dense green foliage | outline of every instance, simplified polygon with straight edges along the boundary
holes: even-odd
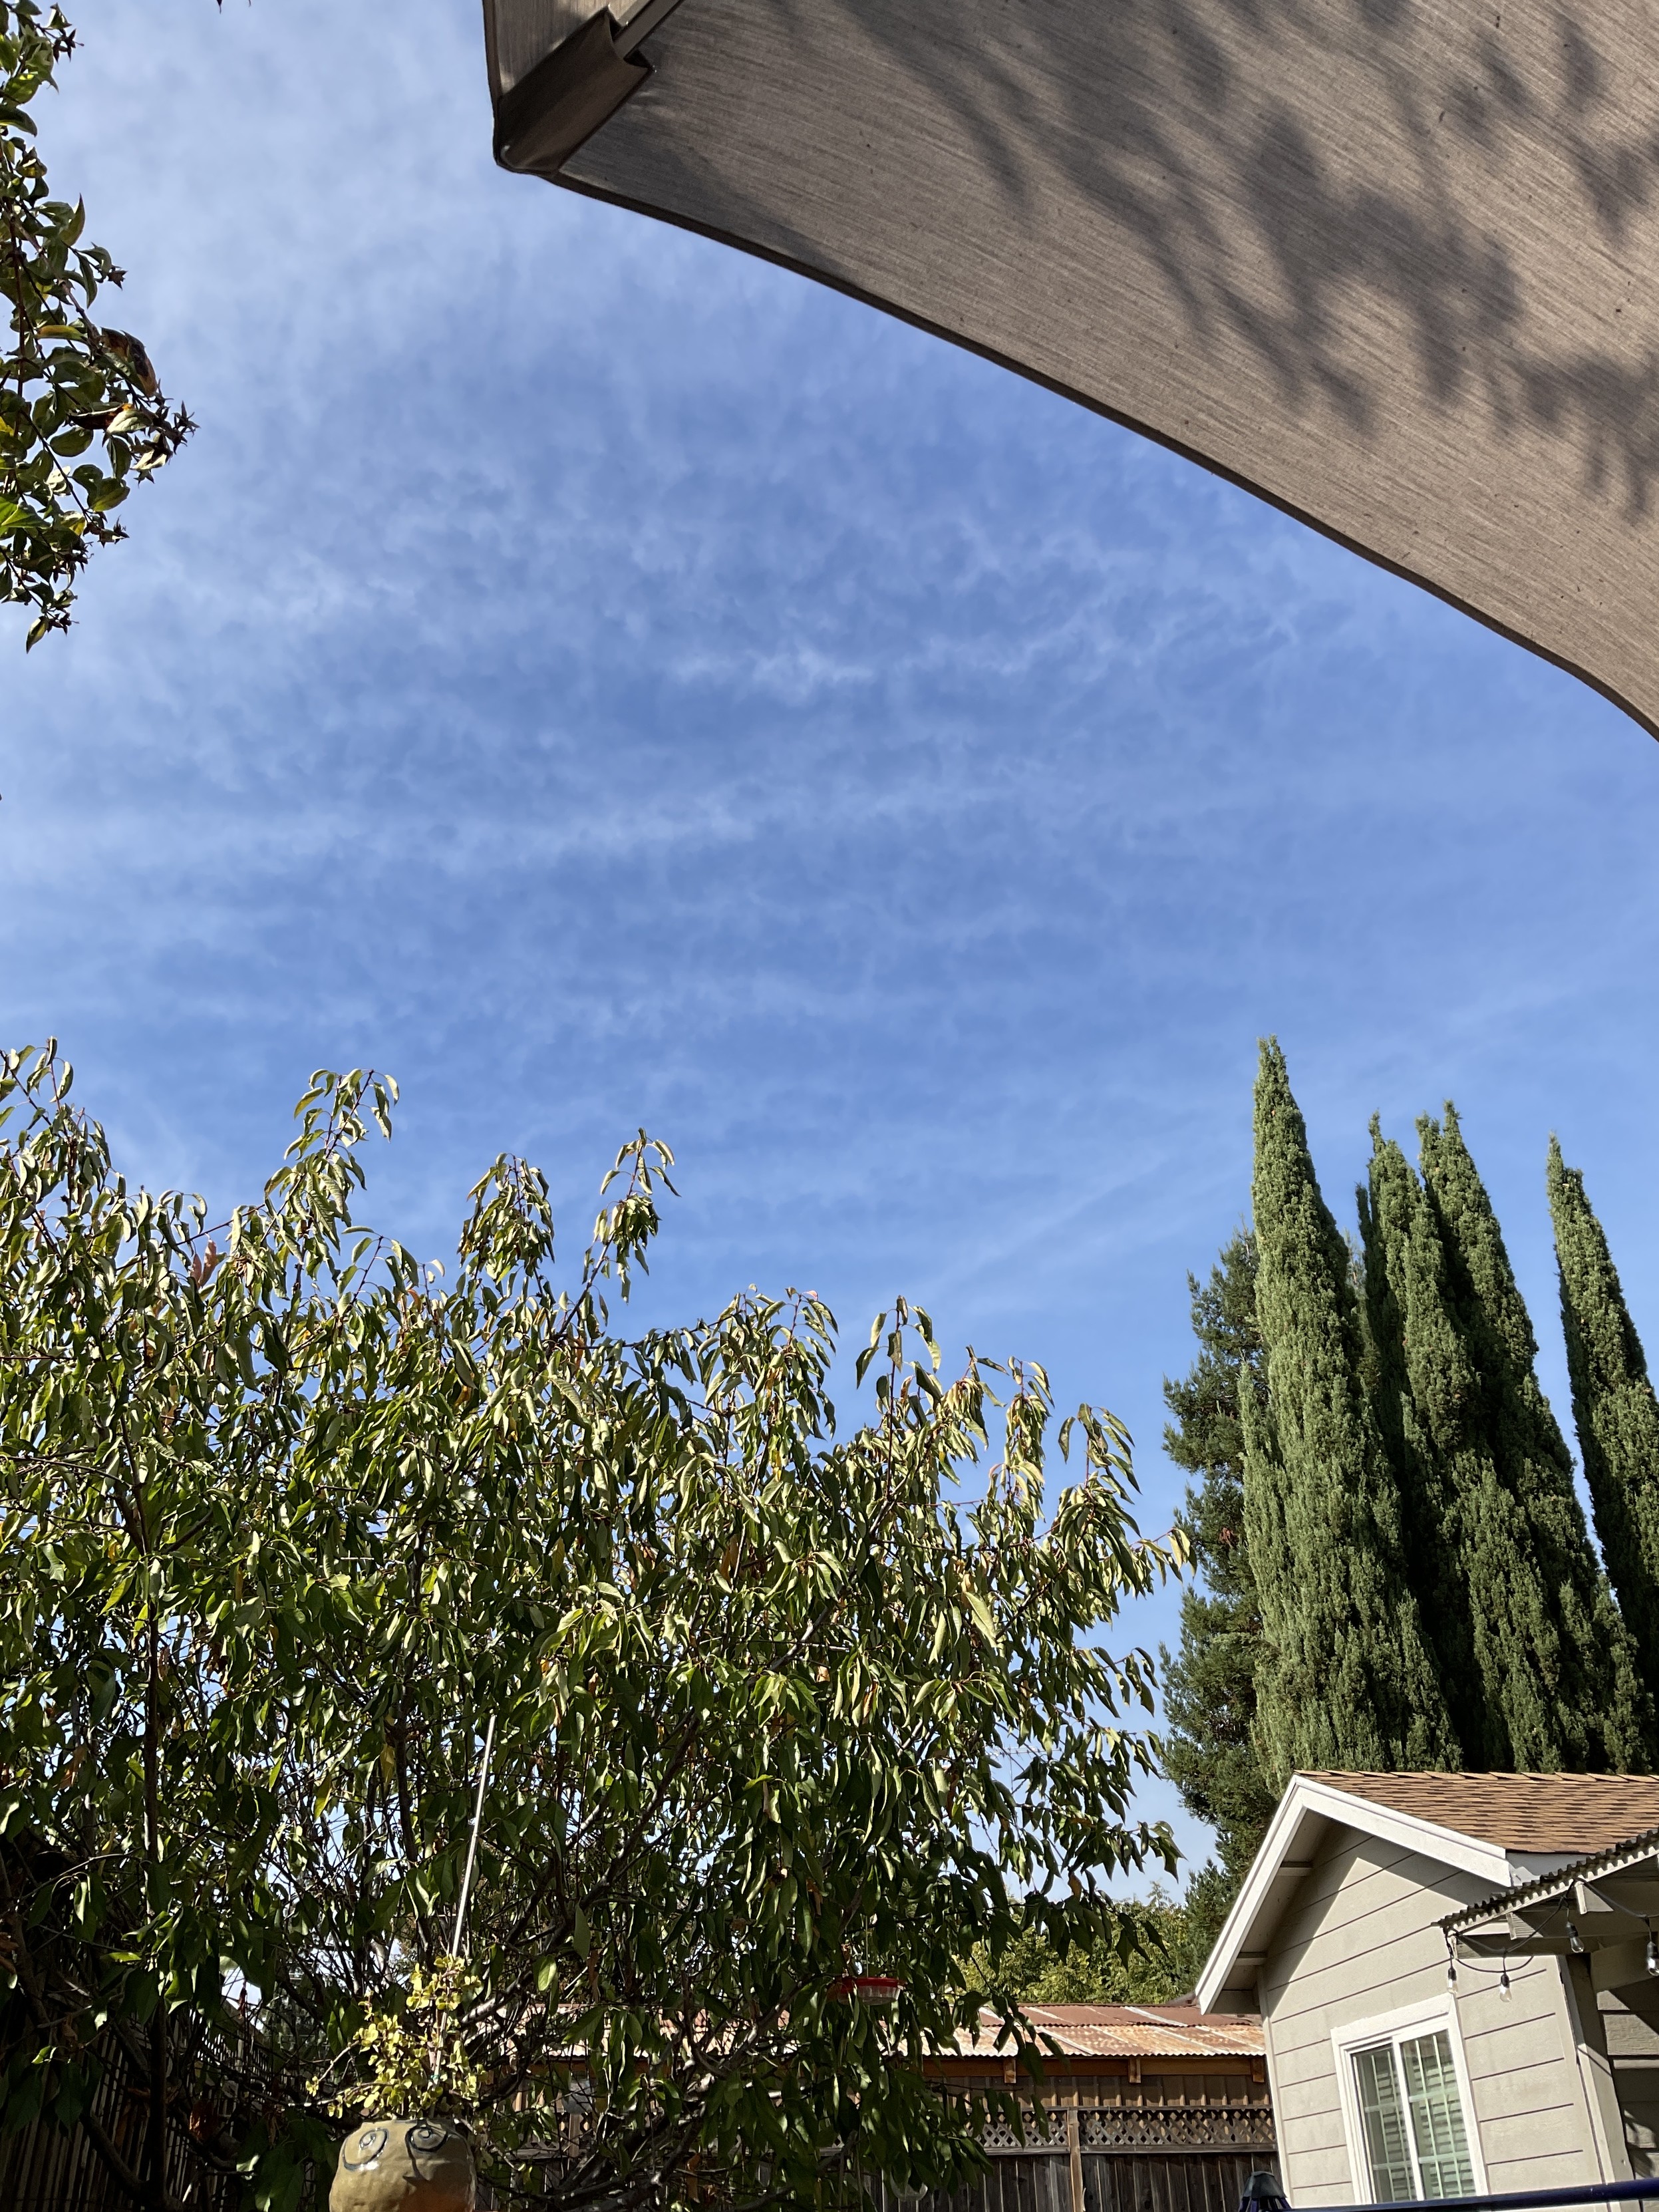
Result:
[[[84,2130],[132,2203],[172,2212],[157,2164],[177,2019],[218,2017],[240,1985],[258,1993],[246,2020],[272,2078],[250,2136],[200,2130],[209,2155],[247,2165],[262,2204],[296,2203],[308,2151],[327,2175],[326,2115],[362,2108],[400,2013],[444,1977],[485,1721],[495,1720],[466,1975],[433,2097],[474,2126],[493,2172],[525,2137],[559,2138],[557,2100],[580,2063],[593,2100],[556,2197],[616,2207],[835,2203],[852,2191],[848,2157],[912,2183],[955,2183],[976,2163],[967,2117],[929,2094],[913,2059],[978,2011],[958,1962],[975,1945],[993,1966],[1024,1930],[1089,1947],[1123,1925],[1105,1884],[1173,1853],[1166,1831],[1128,1822],[1129,1790],[1150,1756],[1129,1718],[1151,1699],[1146,1656],[1107,1656],[1096,1632],[1171,1563],[1126,1516],[1126,1440],[1109,1417],[1085,1409],[1058,1430],[1081,1474],[1045,1499],[1052,1415],[1041,1370],[975,1360],[945,1381],[927,1316],[902,1308],[877,1322],[856,1372],[874,1387],[870,1420],[839,1428],[826,1392],[834,1321],[812,1297],[738,1297],[712,1321],[623,1337],[608,1318],[655,1236],[668,1156],[642,1138],[627,1147],[587,1256],[560,1283],[542,1177],[506,1158],[477,1185],[452,1285],[356,1222],[360,1146],[391,1093],[366,1077],[319,1078],[301,1103],[301,1133],[261,1199],[209,1235],[200,1203],[128,1189],[47,1053],[0,1064],[0,2064],[12,2124],[38,2106]],[[155,2123],[135,2166],[84,2109],[93,2029],[103,2019],[127,2045]],[[856,1993],[870,1970],[903,1983],[890,2014]]]
[[[1256,1673],[1259,1745],[1265,1769],[1279,1788],[1296,1769],[1433,1769],[1458,1764],[1457,1746],[1407,1569],[1399,1489],[1373,1407],[1369,1352],[1348,1248],[1322,1198],[1282,1053],[1272,1041],[1263,1043],[1256,1088],[1253,1218],[1257,1246],[1257,1305],[1269,1396],[1261,1409],[1248,1393],[1240,1399],[1245,1451],[1245,1523],[1266,1640]]]
[[[1499,1484],[1515,1502],[1524,1526],[1511,1535],[1536,1562],[1535,1577],[1513,1586],[1510,1625],[1494,1623],[1496,1668],[1533,1671],[1550,1705],[1527,1720],[1535,1735],[1517,1734],[1512,1747],[1518,1762],[1618,1771],[1647,1770],[1654,1757],[1654,1705],[1638,1674],[1634,1648],[1595,1554],[1574,1486],[1572,1459],[1535,1375],[1536,1341],[1491,1203],[1449,1103],[1441,1124],[1425,1118],[1419,1125],[1423,1182],[1446,1250],[1449,1306],[1468,1352],[1480,1427]]]
[[[125,535],[115,513],[131,489],[173,454],[192,427],[186,415],[164,400],[143,347],[129,334],[100,325],[92,314],[100,292],[124,281],[108,252],[83,240],[84,209],[52,196],[30,109],[74,46],[74,35],[60,10],[33,0],[0,0],[0,294],[9,304],[10,334],[0,360],[0,597],[33,609],[28,643],[68,624],[76,582],[93,549]]]
[[[1646,1763],[1627,1646],[1571,1492],[1571,1466],[1532,1372],[1535,1348],[1486,1196],[1449,1105],[1444,1125],[1421,1124],[1426,1188],[1374,1122],[1370,1190],[1360,1194],[1368,1309],[1377,1364],[1379,1417],[1400,1474],[1414,1581],[1467,1766],[1498,1771],[1621,1768]],[[1493,1322],[1478,1283],[1491,1285],[1504,1319]],[[1540,1438],[1547,1455],[1544,1478],[1530,1456]],[[1518,1348],[1513,1356],[1495,1350],[1508,1331]],[[1527,1440],[1520,1454],[1504,1444],[1517,1436]]]
[[[1482,1462],[1476,1447],[1462,1448],[1457,1429],[1470,1408],[1466,1355],[1444,1302],[1444,1251],[1419,1182],[1398,1145],[1383,1139],[1375,1117],[1368,1184],[1357,1193],[1373,1392],[1379,1427],[1399,1481],[1408,1559],[1465,1764],[1477,1769],[1509,1763],[1486,1755],[1489,1724],[1502,1718],[1489,1713],[1474,1613],[1486,1620],[1480,1593],[1470,1589],[1467,1575],[1485,1529],[1479,1510]]]
[[[1219,1859],[1191,1883],[1182,1908],[1188,1942],[1218,1927],[1288,1772],[1297,1766],[1464,1766],[1489,1770],[1649,1771],[1659,1762],[1651,1689],[1659,1685],[1659,1407],[1601,1227],[1553,1140],[1548,1172],[1575,1415],[1607,1571],[1597,1561],[1573,1487],[1572,1462],[1535,1375],[1536,1343],[1495,1216],[1453,1109],[1419,1124],[1420,1175],[1373,1120],[1369,1182],[1358,1193],[1362,1244],[1357,1262],[1322,1201],[1281,1054],[1266,1044],[1256,1091],[1255,1231],[1234,1237],[1203,1289],[1189,1277],[1199,1356],[1185,1380],[1167,1385],[1169,1455],[1200,1478],[1186,1498],[1193,1552],[1206,1586],[1184,1593],[1180,1655],[1166,1663],[1167,1768],[1190,1808],[1217,1828]]]
[[[981,1953],[972,1960],[973,1979],[1004,2005],[1165,2004],[1190,1990],[1209,1948],[1207,1942],[1194,1955],[1186,1908],[1162,1888],[1155,1888],[1148,1898],[1132,1905],[1117,1933],[1064,1948],[1039,1924],[1026,1925],[994,1964]]]
[[[1643,1680],[1651,1687],[1659,1685],[1659,1407],[1603,1231],[1589,1206],[1581,1171],[1565,1167],[1558,1142],[1551,1138],[1547,1178],[1559,1276],[1561,1310],[1580,1453],[1602,1554],[1623,1617],[1637,1648]]]
[[[1256,1747],[1255,1676],[1261,1641],[1260,1609],[1244,1526],[1243,1451],[1238,1401],[1242,1389],[1265,1405],[1266,1388],[1255,1300],[1256,1259],[1254,1235],[1242,1229],[1224,1247],[1206,1283],[1188,1277],[1198,1355],[1186,1376],[1164,1384],[1171,1419],[1164,1431],[1165,1454],[1197,1479],[1187,1487],[1183,1516],[1200,1583],[1182,1590],[1179,1653],[1162,1655],[1165,1721],[1164,1767],[1191,1812],[1217,1831],[1218,1869],[1190,1901],[1206,1926],[1214,1919],[1218,1888],[1230,1898],[1254,1856],[1276,1802]]]

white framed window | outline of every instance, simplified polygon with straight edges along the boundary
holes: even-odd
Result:
[[[1485,2192],[1486,2182],[1454,2005],[1449,1999],[1339,2027],[1333,2034],[1333,2045],[1357,2200],[1372,2203],[1457,2197]]]

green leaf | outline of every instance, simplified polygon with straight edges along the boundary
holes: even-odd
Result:
[[[1119,1717],[1150,1690],[1143,1661],[1110,1659],[1100,1641],[1121,1599],[1150,1585],[1169,1553],[1139,1543],[1103,1485],[1046,1513],[1035,1476],[957,1503],[979,1454],[1040,1466],[1050,1408],[1029,1369],[1006,1435],[985,1440],[967,1413],[978,1368],[953,1392],[907,1383],[890,1419],[876,1392],[831,1418],[835,1328],[822,1310],[744,1291],[712,1318],[623,1336],[597,1295],[613,1243],[556,1272],[544,1178],[505,1158],[476,1188],[453,1276],[429,1276],[365,1224],[362,1153],[396,1094],[373,1070],[317,1076],[300,1104],[295,1146],[209,1248],[206,1206],[129,1185],[52,1052],[0,1064],[0,1334],[26,1388],[0,1419],[0,1764],[4,1850],[27,1831],[46,1870],[27,1904],[88,2041],[100,2008],[137,2027],[163,2003],[208,2018],[240,1972],[260,1994],[237,2033],[283,2022],[282,2094],[241,2149],[251,2199],[279,2205],[309,2157],[327,2172],[326,2124],[395,2094],[461,2117],[491,2157],[562,2124],[552,2104],[578,2051],[598,2106],[594,2184],[610,2190],[664,2155],[663,2111],[675,2113],[663,2197],[722,2212],[780,2191],[834,2212],[854,2081],[860,2142],[908,2174],[973,2159],[966,2118],[882,2054],[885,2014],[818,1996],[856,1965],[903,1982],[896,2024],[915,2045],[951,2033],[969,1948],[998,1961],[1020,1935],[1013,1894],[1158,1862],[1168,1836],[1130,1821],[1130,1791],[1150,1752]],[[653,1151],[628,1146],[608,1214],[647,1252],[661,1225],[640,1210]],[[481,1774],[477,1715],[494,1714],[462,1965],[446,1967]],[[506,2090],[491,2057],[504,2008],[546,2033]],[[146,1817],[145,1746],[160,1764],[159,1833]]]
[[[80,576],[94,550],[125,535],[108,517],[126,495],[119,481],[136,460],[137,477],[146,481],[178,449],[192,428],[186,415],[162,398],[137,341],[94,326],[88,315],[100,287],[121,279],[106,251],[84,242],[85,206],[52,197],[44,165],[27,139],[35,131],[26,104],[53,80],[54,65],[71,50],[72,36],[56,11],[42,16],[28,0],[0,1],[0,70],[6,93],[0,101],[0,212],[9,244],[4,288],[17,310],[7,318],[10,335],[0,346],[0,414],[9,449],[0,461],[1,596],[29,610],[28,650],[53,629],[69,627]],[[107,471],[84,474],[59,466],[87,450],[97,424],[70,421],[74,416],[100,416],[125,395],[132,404],[105,427]]]

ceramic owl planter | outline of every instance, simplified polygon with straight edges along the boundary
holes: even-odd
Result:
[[[368,2122],[349,2136],[342,2145],[330,2196],[331,2212],[474,2212],[476,2175],[471,2146],[459,2132],[440,2120],[389,2118]]]

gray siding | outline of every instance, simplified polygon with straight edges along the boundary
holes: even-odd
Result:
[[[1485,1884],[1421,1856],[1338,1826],[1330,1832],[1275,1935],[1260,1984],[1285,2181],[1294,2203],[1341,2204],[1370,2201],[1368,2179],[1352,2172],[1330,2036],[1335,2028],[1445,1996],[1447,1960],[1437,1919],[1486,1893]],[[1495,1965],[1489,1973],[1468,1964],[1459,1969],[1457,2015],[1488,2188],[1495,2191],[1590,2183],[1602,2178],[1556,1963],[1516,1960],[1508,1998],[1499,1994]]]
[[[1649,2179],[1659,2172],[1659,1986],[1650,1982],[1602,1994],[1599,2002],[1604,2033],[1625,2122],[1626,2136],[1634,2174]]]

